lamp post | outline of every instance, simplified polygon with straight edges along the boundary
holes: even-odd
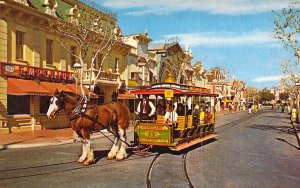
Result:
[[[80,63],[77,61],[76,62],[73,66],[74,70],[74,76],[76,84],[76,94],[78,94],[78,83],[79,75],[79,71],[82,67]]]
[[[76,62],[73,66],[74,70],[74,75],[76,87],[75,86],[76,90],[76,94],[78,94],[78,83],[79,75],[79,71],[82,67],[80,63],[77,61]],[[79,138],[76,132],[74,130],[73,132],[73,142],[77,142]]]
[[[297,98],[296,102],[297,100],[297,109],[296,122],[299,123],[299,94],[300,84],[299,82],[295,84],[297,90],[296,92]],[[295,125],[293,121],[292,120],[292,124],[295,134],[296,138],[297,138],[299,148],[298,146],[299,151],[300,149],[300,139]]]

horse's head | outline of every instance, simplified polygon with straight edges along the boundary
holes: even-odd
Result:
[[[50,100],[50,105],[47,112],[47,117],[50,118],[54,117],[58,112],[65,109],[64,95],[64,91],[58,92],[58,90],[56,90],[53,97]]]

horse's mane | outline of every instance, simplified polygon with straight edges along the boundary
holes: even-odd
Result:
[[[76,98],[78,100],[80,100],[81,96],[80,95],[73,92],[65,91],[63,91],[63,93],[69,96]]]

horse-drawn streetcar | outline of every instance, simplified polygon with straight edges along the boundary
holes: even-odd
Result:
[[[91,145],[90,136],[91,132],[106,129],[112,133],[114,137],[113,139],[108,138],[113,142],[112,148],[108,154],[107,159],[113,159],[122,160],[127,158],[127,146],[146,146],[146,149],[155,146],[163,146],[168,147],[172,150],[179,151],[206,140],[214,138],[217,136],[214,132],[215,112],[215,100],[216,94],[212,94],[207,88],[195,87],[173,83],[160,83],[152,85],[149,89],[130,91],[140,99],[137,111],[140,118],[134,130],[134,144],[127,143],[127,138],[126,131],[129,125],[130,119],[130,111],[127,106],[120,102],[114,101],[110,103],[99,105],[89,102],[87,98],[70,92],[61,91],[61,92],[56,91],[50,101],[50,105],[47,114],[50,119],[61,111],[65,111],[70,122],[70,125],[82,140],[82,154],[78,161],[86,165],[94,162],[94,154]]]
[[[155,107],[155,114],[151,114],[151,118],[141,118],[144,116],[138,116],[140,117],[135,128],[134,141],[136,145],[140,145],[148,147],[157,146],[165,146],[175,151],[179,151],[204,141],[215,138],[217,136],[214,131],[215,117],[215,98],[219,95],[215,94],[212,94],[209,89],[173,83],[159,83],[151,86],[150,88],[142,90],[132,90],[131,93],[137,96],[139,100],[138,113],[142,115],[142,108],[141,106],[143,98],[149,100]]]

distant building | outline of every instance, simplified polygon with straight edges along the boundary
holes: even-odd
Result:
[[[154,59],[157,63],[156,68],[158,76],[158,82],[162,82],[171,76],[172,81],[183,84],[192,84],[192,79],[194,71],[192,68],[191,62],[193,58],[192,54],[190,49],[182,49],[176,38],[172,38],[163,44],[155,45],[149,47],[149,53],[155,54]]]

